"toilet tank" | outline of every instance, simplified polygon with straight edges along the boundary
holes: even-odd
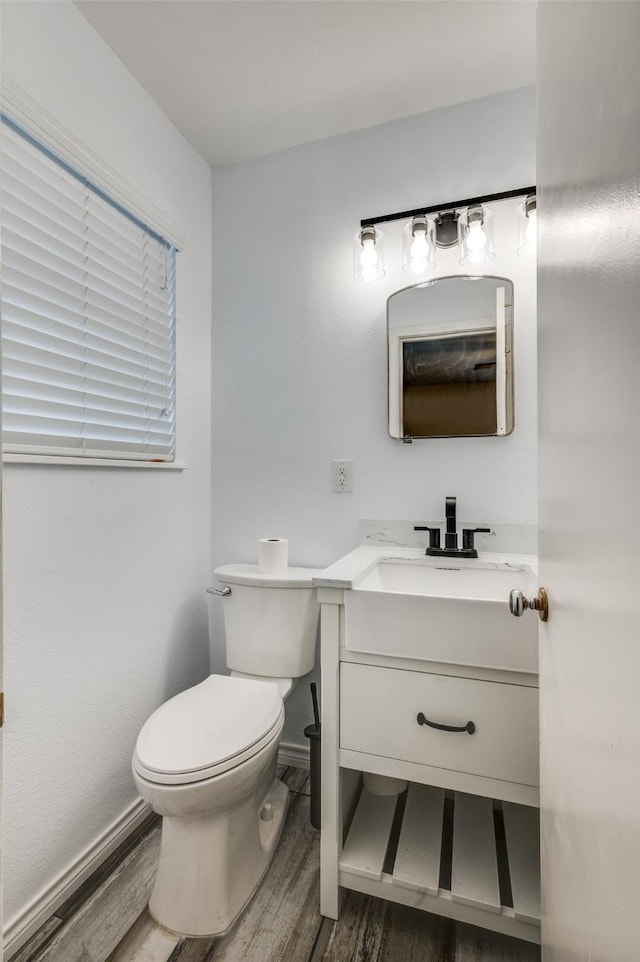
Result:
[[[269,677],[298,678],[313,669],[319,609],[316,589],[312,587],[312,578],[320,573],[318,569],[290,567],[280,576],[262,574],[256,564],[232,564],[219,567],[213,573],[221,584],[229,586],[231,593],[222,599],[225,625],[227,667],[233,671]]]

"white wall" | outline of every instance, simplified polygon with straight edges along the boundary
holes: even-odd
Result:
[[[528,88],[306,145],[249,162],[213,169],[214,284],[213,339],[213,562],[254,561],[257,537],[282,536],[290,539],[290,562],[324,566],[357,545],[359,518],[442,518],[445,495],[457,495],[460,518],[531,522],[536,521],[535,264],[516,257],[517,227],[490,266],[490,272],[511,277],[515,283],[515,352],[516,430],[509,438],[422,440],[407,446],[387,435],[385,305],[390,293],[412,282],[396,265],[380,283],[363,285],[352,278],[352,239],[361,218],[535,184],[535,94]],[[312,719],[306,683],[288,703],[284,741],[303,743],[302,727]],[[354,459],[354,494],[341,495],[330,492],[330,460],[337,458]],[[211,658],[215,670],[224,665],[220,602],[214,602],[215,639]],[[440,257],[438,274],[462,272],[454,251]],[[387,228],[387,248],[400,248],[401,224]]]
[[[185,472],[9,464],[5,466],[4,516],[6,688],[8,707],[5,735],[5,899],[8,926],[30,906],[39,889],[51,885],[137,798],[129,767],[137,731],[150,712],[168,696],[206,676],[208,669],[207,613],[204,589],[209,580],[211,231],[209,168],[172,126],[70,2],[3,4],[2,67],[8,76],[101,159],[184,228],[186,243],[177,264],[178,459],[189,464]]]

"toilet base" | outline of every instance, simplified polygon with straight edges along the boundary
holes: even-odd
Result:
[[[178,818],[166,815],[163,819],[160,858],[155,884],[149,904],[149,912],[159,924],[180,935],[191,937],[210,937],[224,934],[233,924],[250,900],[269,865],[281,833],[288,806],[289,791],[281,781],[273,779],[267,792],[262,798],[252,794],[244,798],[231,810],[200,818]]]

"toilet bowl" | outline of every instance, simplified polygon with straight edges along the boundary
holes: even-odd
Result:
[[[284,706],[276,684],[215,675],[164,704],[148,721],[139,735],[133,762],[134,781],[141,796],[164,819],[159,864],[149,909],[155,919],[169,929],[192,937],[224,933],[251,897],[269,861],[279,837],[288,802],[288,791],[275,777],[277,749],[284,720]]]
[[[182,935],[196,937],[223,935],[249,901],[268,866],[280,836],[288,804],[288,790],[275,776],[279,740],[284,722],[283,693],[288,694],[294,678],[312,668],[317,622],[317,602],[310,583],[315,569],[290,569],[281,579],[265,578],[252,565],[219,568],[215,574],[235,591],[232,630],[227,626],[227,651],[233,642],[233,675],[213,675],[163,704],[149,718],[138,735],[132,764],[134,781],[140,795],[163,819],[160,855],[156,878],[149,905],[150,913],[162,926]]]

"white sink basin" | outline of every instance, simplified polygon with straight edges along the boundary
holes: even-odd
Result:
[[[528,589],[532,575],[525,570],[507,567],[485,566],[481,561],[472,567],[456,567],[456,561],[444,558],[432,563],[397,561],[381,561],[357,583],[357,590],[367,590],[414,594],[426,596],[492,601],[502,603],[508,600],[509,591],[513,588]]]
[[[391,656],[537,673],[537,619],[531,611],[519,620],[510,615],[508,604],[509,591],[518,587],[527,597],[537,594],[537,579],[533,569],[525,565],[509,563],[506,556],[504,561],[464,560],[426,557],[420,560],[381,559],[345,593],[345,644],[348,649]]]

